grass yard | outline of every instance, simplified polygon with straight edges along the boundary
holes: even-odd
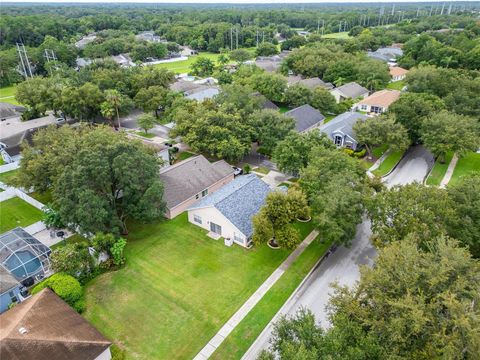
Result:
[[[278,107],[279,105],[279,111],[280,113],[284,113],[290,110],[290,109],[287,105],[277,104]]]
[[[405,83],[403,80],[399,80],[401,81],[391,82],[387,85],[387,89],[396,90],[401,91],[406,84]]]
[[[185,151],[183,152],[178,153],[176,161],[178,162],[181,161],[185,160],[191,157],[197,155],[191,152]]]
[[[282,306],[308,273],[322,255],[328,250],[330,243],[321,243],[317,239],[300,255],[292,265],[279,280],[265,295],[260,301],[225,340],[211,357],[211,359],[219,360],[230,359],[240,359]]]
[[[28,195],[45,205],[46,205],[53,202],[53,199],[51,191],[47,190],[47,191],[43,193],[39,192],[33,192],[28,194]]]
[[[146,133],[143,131],[139,131],[135,132],[136,135],[149,139],[151,139],[155,137],[155,134],[151,133]]]
[[[235,312],[286,257],[290,253],[286,250],[271,250],[266,245],[248,250],[235,246],[228,248],[221,242],[208,238],[205,231],[189,223],[185,213],[175,219],[151,224],[131,224],[125,253],[127,261],[126,266],[117,271],[103,274],[86,285],[87,311],[83,314],[96,328],[126,351],[128,359],[182,359],[193,358]]]
[[[458,161],[449,184],[450,185],[456,184],[462,177],[472,174],[480,174],[480,153],[474,153],[472,152],[461,158]]]
[[[191,66],[195,61],[199,57],[205,57],[210,59],[215,62],[216,62],[220,54],[206,52],[202,52],[197,55],[189,56],[188,60],[178,61],[174,62],[157,64],[152,66],[159,68],[165,68],[172,71],[176,73],[189,73],[191,70]]]
[[[16,105],[19,105],[19,103],[15,98],[15,93],[16,85],[0,88],[0,102],[4,102]]]
[[[286,182],[284,182],[280,183],[277,187],[283,187],[281,186],[289,188],[291,184]]]
[[[349,32],[336,32],[338,33],[333,33],[325,34],[324,33],[323,38],[332,39],[349,39],[350,37],[351,36],[347,33]]]
[[[252,170],[255,172],[260,173],[266,175],[271,171],[268,168],[264,167],[257,167]]]
[[[426,184],[429,185],[435,186],[439,186],[446,172],[451,161],[453,156],[453,152],[449,152],[448,154],[447,152],[445,159],[445,163],[443,164],[436,160],[432,169],[427,179]]]
[[[383,144],[385,145],[378,146],[372,149],[372,155],[377,159],[381,157],[388,149],[388,144]]]
[[[0,234],[19,226],[23,227],[28,226],[42,219],[43,215],[42,211],[32,206],[18,197],[13,197],[13,198],[0,202]]]
[[[404,152],[400,151],[394,151],[396,152],[391,152],[385,159],[380,166],[380,167],[373,171],[373,174],[380,177],[385,175],[389,173],[396,165],[401,159],[403,155]]]
[[[5,184],[10,185],[15,176],[16,176],[18,169],[14,170],[12,170],[7,172],[1,173],[0,174],[0,182],[2,182]]]

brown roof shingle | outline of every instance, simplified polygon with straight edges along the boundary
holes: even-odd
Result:
[[[388,107],[400,97],[401,92],[396,90],[382,90],[376,92],[364,99],[359,102],[359,104],[363,104],[367,105],[374,106]]]
[[[405,75],[409,72],[408,70],[401,67],[396,66],[394,67],[390,67],[389,70],[390,74],[392,77]]]
[[[61,299],[51,290],[47,288],[25,301],[4,313],[0,317],[1,328],[0,333],[0,359],[5,360],[25,360],[29,359],[44,360],[93,360],[107,349],[112,344],[79,314]]]
[[[180,162],[170,167],[161,170],[160,175],[160,179],[164,185],[164,197],[168,208],[170,209],[178,205],[228,176],[233,174],[233,168],[223,160],[218,161],[214,163],[210,163],[204,156],[199,155]]]

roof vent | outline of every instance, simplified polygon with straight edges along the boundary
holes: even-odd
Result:
[[[26,328],[24,327],[20,327],[18,330],[20,334],[24,335],[25,334],[28,332]]]

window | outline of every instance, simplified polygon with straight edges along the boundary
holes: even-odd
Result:
[[[367,111],[367,105],[362,104],[361,106],[361,110],[363,111]]]
[[[377,114],[381,113],[382,111],[382,107],[374,106],[371,107],[371,112],[373,112]]]
[[[208,189],[206,189],[202,191],[202,197],[203,197],[207,195],[208,195]]]
[[[341,136],[337,135],[334,138],[334,144],[337,146],[341,146],[342,144],[342,140],[343,140]]]
[[[234,233],[234,241],[240,243],[244,244],[244,239],[240,234]]]
[[[197,224],[202,224],[202,218],[199,216],[195,214],[194,215],[194,222],[199,223]]]
[[[199,194],[196,194],[196,199],[199,199]]]

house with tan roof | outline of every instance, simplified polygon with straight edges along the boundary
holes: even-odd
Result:
[[[373,113],[378,114],[386,112],[391,104],[395,102],[400,96],[401,92],[396,90],[388,90],[384,90],[378,91],[367,97],[354,105],[354,109],[359,110],[363,112]]]
[[[393,66],[389,68],[389,71],[392,78],[391,82],[395,82],[403,80],[406,76],[406,75],[409,71],[408,70],[398,66]]]
[[[2,360],[21,360],[25,359],[48,360],[111,360],[110,350],[111,342],[107,339],[50,289],[46,288],[35,295],[0,315],[0,356]]]
[[[165,214],[167,218],[172,219],[209,194],[213,193],[234,179],[234,170],[228,163],[223,160],[211,163],[203,156],[198,156],[192,157],[164,169],[160,169],[160,179],[164,186],[164,198],[166,202],[167,209]]]

